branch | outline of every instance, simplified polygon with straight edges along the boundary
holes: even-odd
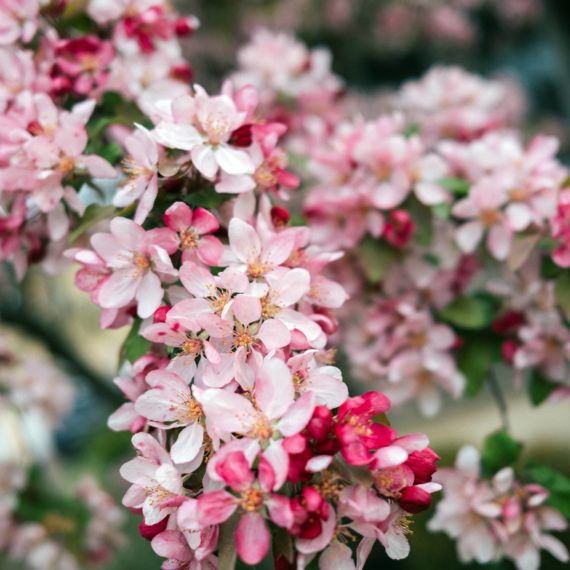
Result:
[[[5,305],[0,306],[0,322],[7,323],[23,329],[26,333],[39,341],[48,349],[51,354],[64,360],[69,370],[74,374],[82,378],[92,389],[96,394],[111,405],[120,405],[124,400],[107,378],[93,371],[71,350],[66,342],[49,327],[26,311],[18,307],[16,302],[16,308]]]

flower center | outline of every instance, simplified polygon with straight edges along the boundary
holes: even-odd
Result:
[[[148,487],[145,490],[145,494],[149,499],[149,503],[154,506],[159,505],[168,499],[175,496],[175,494],[167,490],[159,484],[154,486]]]
[[[184,401],[183,405],[179,408],[178,418],[180,422],[187,423],[194,423],[200,420],[203,414],[202,409],[199,403],[193,398],[189,397]]]
[[[249,488],[242,493],[242,498],[240,504],[243,509],[250,512],[259,510],[263,504],[263,496],[261,492],[257,489],[253,488]]]
[[[255,181],[261,186],[266,188],[270,188],[276,186],[278,182],[277,178],[271,169],[267,164],[264,163],[259,166],[255,172],[254,177]]]
[[[265,441],[270,439],[273,434],[273,430],[267,419],[265,417],[261,417],[253,426],[247,435],[252,439],[263,440]]]
[[[227,291],[221,291],[216,294],[216,296],[210,300],[210,306],[216,315],[220,316],[223,310],[231,298],[231,294]]]
[[[500,213],[495,210],[485,210],[480,213],[480,218],[484,226],[488,228],[496,224],[500,219]]]
[[[152,177],[153,173],[150,169],[141,166],[131,157],[127,157],[122,160],[121,165],[124,171],[128,178],[132,180],[141,177],[148,179]]]
[[[149,258],[145,255],[138,252],[134,254],[134,264],[139,271],[143,271],[149,268],[150,266],[150,262]]]
[[[180,236],[181,242],[181,249],[195,249],[198,244],[198,234],[193,228],[189,228],[181,232]]]
[[[257,260],[248,264],[248,275],[252,278],[257,278],[263,276],[267,272],[270,267],[270,264]]]
[[[413,333],[409,335],[409,342],[412,347],[417,349],[421,348],[426,345],[427,339],[427,335],[424,333]]]
[[[272,304],[268,295],[267,295],[261,299],[262,317],[267,319],[275,317],[279,313],[281,309],[279,306]]]
[[[58,168],[59,171],[64,174],[68,174],[74,170],[75,166],[75,164],[74,159],[66,156],[65,156],[61,158]]]
[[[510,197],[512,201],[520,202],[525,201],[526,197],[526,194],[524,190],[520,189],[515,189],[510,192]]]
[[[214,146],[218,145],[225,140],[225,139],[230,127],[230,123],[228,119],[211,115],[209,115],[206,119],[202,126],[208,138],[209,143]]]
[[[202,341],[199,339],[194,339],[190,338],[184,342],[181,346],[181,348],[185,354],[196,355],[200,353],[202,349]]]
[[[244,347],[248,347],[252,345],[254,341],[253,336],[245,330],[241,330],[234,334],[234,341],[233,343],[235,348]]]

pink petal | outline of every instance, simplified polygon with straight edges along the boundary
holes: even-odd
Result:
[[[289,409],[278,423],[277,428],[284,437],[288,437],[300,432],[304,429],[312,416],[315,405],[315,400],[314,395],[310,392],[305,392]]]
[[[283,323],[283,322],[277,319],[270,319],[262,324],[257,334],[258,337],[263,343],[268,350],[272,350],[285,347],[291,342],[291,334],[288,328]]]
[[[199,207],[195,209],[192,224],[191,224],[200,235],[208,233],[213,233],[219,229],[219,223],[215,216],[211,213],[203,208]]]
[[[283,495],[273,494],[266,500],[266,506],[267,506],[270,518],[275,524],[283,528],[289,529],[294,524],[294,516],[289,499]]]
[[[128,305],[134,298],[141,280],[139,276],[134,275],[130,268],[125,270],[117,270],[105,281],[99,290],[98,295],[99,304],[104,308],[119,308]]]
[[[241,516],[236,531],[236,549],[241,560],[247,564],[254,565],[259,563],[266,555],[269,549],[270,541],[270,534],[264,519],[259,513],[251,512]]]
[[[223,252],[223,245],[219,239],[213,236],[208,235],[201,238],[198,243],[197,252],[198,258],[207,265],[212,266],[218,265]]]
[[[248,295],[238,295],[232,302],[231,307],[232,313],[239,322],[246,326],[260,319],[262,310],[260,300],[256,297]]]
[[[382,469],[397,466],[402,464],[407,460],[408,456],[407,452],[399,446],[389,446],[380,449],[375,452],[373,462],[374,469]]]
[[[184,287],[194,296],[203,298],[212,296],[216,288],[216,282],[210,271],[197,265],[196,263],[188,261],[183,264],[180,270],[179,275],[181,281]]]
[[[172,446],[171,451],[171,456],[173,461],[178,464],[190,462],[194,459],[201,449],[203,442],[204,429],[201,424],[195,423],[188,426],[181,431],[176,441]]]
[[[283,416],[293,402],[295,394],[291,372],[286,364],[283,360],[276,358],[266,358],[259,372],[256,376],[255,385],[255,397],[258,408],[261,409],[270,420],[278,419]]]
[[[202,526],[220,524],[228,519],[238,507],[238,500],[225,490],[213,491],[202,494],[198,499],[198,520]]]
[[[511,248],[512,234],[504,225],[495,225],[490,229],[487,239],[487,246],[495,258],[499,260],[505,260],[509,254]]]
[[[254,170],[254,166],[250,157],[246,152],[226,146],[221,146],[214,151],[215,159],[221,169],[228,174],[233,175],[253,174]]]
[[[107,160],[95,155],[90,155],[88,156],[84,155],[78,158],[78,164],[86,168],[93,178],[103,178],[114,179],[118,175],[115,169]]]
[[[167,209],[163,216],[164,222],[170,229],[177,232],[181,232],[187,229],[192,225],[193,217],[193,212],[189,206],[183,202],[176,202]]]
[[[474,221],[463,224],[456,232],[456,240],[461,250],[466,253],[472,253],[479,243],[483,234],[483,227],[479,221]]]
[[[235,256],[241,261],[247,263],[256,259],[259,255],[261,251],[261,244],[257,233],[253,227],[242,220],[238,218],[233,218],[230,223],[228,231],[230,246]]]
[[[216,474],[230,487],[235,491],[241,491],[251,486],[254,480],[254,476],[249,463],[243,452],[239,451],[227,453],[224,459],[216,464]]]
[[[173,530],[166,530],[153,538],[151,542],[152,548],[157,555],[164,558],[173,559],[182,562],[189,561],[192,557],[192,553],[184,536],[181,532]]]
[[[218,170],[218,166],[216,162],[214,152],[210,146],[204,145],[201,145],[194,147],[191,153],[192,160],[197,170],[205,177],[211,180],[214,178]]]
[[[136,298],[138,302],[137,311],[138,316],[142,318],[150,317],[159,307],[162,301],[164,291],[163,291],[160,280],[157,275],[148,270],[137,288]]]

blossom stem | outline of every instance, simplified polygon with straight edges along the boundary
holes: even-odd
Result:
[[[501,419],[502,426],[505,431],[510,431],[510,423],[508,415],[508,407],[504,395],[494,371],[491,370],[488,377],[488,382],[491,393],[497,405]]]

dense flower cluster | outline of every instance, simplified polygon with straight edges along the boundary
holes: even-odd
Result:
[[[511,559],[519,570],[537,570],[540,566],[540,551],[545,550],[562,562],[568,562],[569,556],[566,547],[549,533],[567,530],[567,522],[560,512],[545,504],[549,494],[547,490],[535,483],[522,483],[516,479],[512,468],[506,467],[499,471],[491,478],[481,477],[479,452],[474,447],[466,446],[458,452],[455,468],[442,468],[435,477],[444,485],[444,495],[437,507],[436,513],[429,523],[430,530],[444,532],[457,540],[458,554],[462,562],[474,561],[485,564],[505,558]]]
[[[235,546],[243,562],[256,565],[268,553],[271,540],[267,524],[285,529],[301,566],[326,548],[339,548],[354,532],[366,538],[362,560],[375,540],[380,540],[392,557],[406,556],[408,547],[404,534],[408,515],[428,507],[437,486],[430,482],[437,457],[422,434],[403,436],[375,419],[391,405],[384,395],[372,392],[350,399],[339,369],[332,365],[332,354],[325,350],[327,336],[337,328],[332,311],[342,305],[347,295],[342,288],[319,273],[336,256],[310,245],[307,228],[274,226],[267,198],[261,198],[260,212],[249,222],[235,215],[229,222],[227,246],[214,237],[214,259],[201,255],[198,243],[180,253],[180,233],[196,227],[215,233],[220,225],[212,213],[176,201],[164,214],[164,227],[145,231],[130,219],[114,218],[110,234],[94,234],[92,244],[106,272],[91,294],[104,306],[112,301],[116,310],[131,307],[144,319],[139,333],[153,343],[154,350],[136,361],[116,383],[129,399],[108,421],[112,429],[134,431],[133,443],[140,456],[123,466],[121,473],[132,485],[123,503],[143,514],[141,533],[152,540],[154,551],[172,561],[214,563],[221,529],[237,524]],[[351,470],[356,468],[367,483],[357,485]],[[88,250],[72,252],[76,259],[88,258]],[[214,263],[224,269],[214,274],[210,268]]]
[[[331,53],[325,48],[310,49],[290,34],[284,32],[278,33],[263,29],[255,33],[250,42],[238,52],[239,70],[231,76],[237,86],[253,85],[258,89],[260,100],[260,110],[269,120],[277,120],[288,126],[289,145],[298,153],[307,153],[312,143],[328,135],[343,115],[338,103],[344,87],[341,79],[331,71]]]
[[[393,560],[407,556],[410,518],[431,505],[431,495],[442,487],[434,475],[439,458],[423,433],[400,435],[385,419],[391,405],[416,400],[422,414],[433,417],[441,408],[443,397],[476,393],[500,362],[510,367],[517,385],[528,377],[533,402],[569,396],[570,345],[567,268],[570,249],[568,171],[556,160],[557,140],[539,135],[526,144],[516,129],[523,107],[509,82],[484,80],[456,68],[436,68],[398,91],[389,113],[372,120],[349,117],[340,97],[344,84],[332,71],[327,51],[310,49],[289,35],[261,31],[238,53],[239,68],[214,95],[195,83],[177,40],[197,29],[197,19],[179,16],[162,0],[90,0],[78,25],[66,3],[0,1],[0,260],[10,260],[21,278],[28,264],[49,255],[77,262],[76,284],[101,310],[101,328],[131,327],[121,350],[122,369],[115,383],[127,400],[108,419],[111,430],[131,432],[136,455],[119,470],[129,486],[122,503],[141,518],[139,529],[169,570],[233,568],[237,555],[245,564],[258,565],[271,551],[277,567],[302,569],[317,561],[322,570],[362,568],[376,541]],[[566,560],[566,550],[545,531],[564,528],[560,515],[544,505],[548,493],[539,485],[518,483],[510,467],[481,480],[474,450],[462,451],[457,470],[442,473],[446,494],[431,525],[458,537],[461,559],[484,562],[509,556],[523,570],[535,570],[541,547]],[[80,537],[65,513],[55,517],[51,505],[40,520],[26,518],[32,482],[18,462],[10,461],[0,475],[9,492],[0,501],[0,546],[14,558],[38,569],[45,561],[63,570],[105,561],[119,542],[120,513],[94,480],[82,481],[76,492],[89,521]],[[39,415],[48,435],[70,405],[70,389],[49,366],[0,350],[1,422],[26,433],[26,418]],[[328,342],[339,337],[356,377],[379,388],[351,398]],[[309,228],[282,205],[300,185],[285,149],[296,153],[309,189],[302,198]],[[80,541],[83,555],[71,554],[69,543]],[[467,5],[452,3],[458,14]]]
[[[120,93],[126,101],[135,101],[143,110],[166,93],[186,93],[191,70],[183,60],[177,38],[192,32],[198,25],[194,18],[176,18],[161,0],[154,2],[121,2],[95,1],[89,4],[91,33],[77,37],[74,30],[66,27],[66,1],[43,4],[37,0],[22,3],[7,1],[0,6],[3,24],[0,45],[0,124],[2,128],[0,139],[0,260],[10,260],[19,278],[23,277],[28,263],[40,260],[51,253],[60,255],[72,223],[86,211],[81,188],[97,185],[93,180],[117,178],[117,171],[104,157],[103,149],[96,148],[92,130],[88,133],[86,125],[99,111],[96,106],[105,102],[104,95]],[[114,122],[112,118],[106,117],[107,125]],[[125,121],[120,116],[115,122]]]
[[[563,186],[568,172],[556,159],[557,140],[540,135],[525,145],[509,126],[513,124],[513,111],[508,89],[502,83],[485,81],[455,68],[435,68],[419,81],[406,84],[395,98],[398,111],[372,121],[348,120],[338,125],[333,136],[313,147],[307,175],[316,181],[305,199],[305,211],[318,244],[353,252],[336,267],[335,276],[355,296],[369,289],[367,302],[353,301],[346,310],[345,345],[356,377],[379,386],[398,404],[416,398],[424,414],[432,415],[440,409],[439,389],[458,399],[466,386],[456,355],[463,346],[465,329],[489,327],[503,340],[503,357],[520,379],[524,370],[556,390],[554,397],[567,395],[568,329],[564,321],[563,304],[555,294],[555,280],[540,273],[544,257],[537,249],[550,233],[561,243],[552,258],[563,266],[568,237]],[[540,298],[541,307],[528,310],[533,295],[540,290],[550,292]],[[494,310],[500,311],[495,325],[489,318]],[[483,284],[483,275],[493,275],[492,284]],[[510,315],[516,319],[505,326],[502,320]],[[524,288],[519,297],[513,289]],[[370,287],[381,281],[377,291]]]

